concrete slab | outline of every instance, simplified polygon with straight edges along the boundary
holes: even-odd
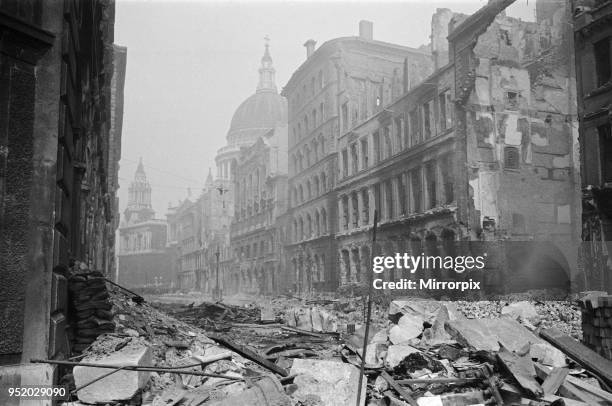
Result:
[[[353,365],[335,361],[319,360],[295,359],[290,372],[291,375],[298,375],[293,382],[299,387],[293,395],[295,399],[307,401],[317,401],[320,403],[313,403],[323,406],[354,406],[357,401],[357,394],[359,378],[359,369]],[[366,392],[367,380],[364,376],[362,383],[362,392],[359,401],[359,405],[364,406],[366,398]]]
[[[87,403],[105,403],[114,401],[131,399],[148,381],[150,373],[139,371],[119,371],[104,378],[78,391],[77,395],[80,401]],[[86,357],[81,361],[96,364],[110,364],[120,366],[133,366],[152,365],[152,352],[150,348],[140,345],[131,345],[109,355],[99,358]],[[73,371],[76,387],[82,386],[103,375],[111,371],[105,368],[100,368],[80,366],[76,366]]]

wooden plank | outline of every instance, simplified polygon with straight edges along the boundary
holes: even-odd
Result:
[[[608,386],[612,387],[612,361],[606,359],[579,342],[555,329],[546,329],[540,332],[541,337],[569,356],[581,365],[587,370],[598,376]]]
[[[418,404],[408,391],[400,386],[387,372],[383,370],[380,375],[393,389],[397,391],[399,395],[407,401],[412,406],[418,406]]]
[[[505,348],[503,346],[497,354],[497,358],[504,367],[515,379],[524,390],[535,396],[539,396],[543,394],[542,388],[535,379],[536,375],[536,372],[533,361],[527,356],[519,357]]]
[[[611,404],[608,401],[598,396],[594,395],[579,388],[570,381],[577,379],[568,375],[565,381],[560,386],[558,390],[558,394],[563,397],[569,398],[589,404],[591,406],[603,406]],[[550,373],[550,370],[546,367],[537,363],[534,364],[537,375],[541,379],[546,380]]]
[[[542,388],[545,394],[550,394],[554,395],[564,381],[569,372],[568,368],[563,368],[555,367],[550,373],[547,377],[542,384]]]
[[[288,371],[282,368],[258,354],[254,351],[245,346],[239,344],[226,339],[220,336],[209,334],[209,338],[232,350],[237,353],[246,358],[284,377],[289,375]]]

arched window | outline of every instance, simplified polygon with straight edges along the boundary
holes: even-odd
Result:
[[[312,120],[313,128],[316,128],[318,124],[317,116],[317,112],[316,109],[313,109],[312,112]]]
[[[315,231],[315,236],[319,236],[320,234],[321,227],[320,222],[320,215],[318,210],[316,211],[315,212],[315,217],[314,221]]]
[[[318,176],[315,176],[313,180],[314,188],[314,195],[315,197],[319,195],[320,193],[320,187],[319,180]]]
[[[325,156],[325,139],[322,133],[321,133],[319,137],[320,141],[320,145],[321,153],[322,157]]]
[[[306,185],[306,197],[307,199],[311,199],[312,197],[312,190],[310,180],[307,180]]]
[[[300,203],[304,202],[304,193],[302,185],[300,183],[298,191],[299,193],[299,201]]]

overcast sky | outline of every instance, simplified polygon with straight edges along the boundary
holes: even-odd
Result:
[[[210,167],[215,175],[214,155],[223,146],[233,113],[242,101],[255,92],[265,36],[270,37],[270,49],[276,71],[277,85],[280,91],[291,75],[305,59],[305,50],[302,44],[309,38],[316,39],[317,46],[334,37],[357,35],[359,19],[374,21],[374,39],[415,47],[429,43],[431,15],[441,6],[458,12],[471,13],[486,4],[486,0],[432,2],[424,0],[384,2],[292,2],[280,1],[256,2],[116,0],[115,42],[128,48],[119,196],[121,212],[125,209],[129,184],[133,178],[138,159],[142,157],[152,189],[153,207],[158,218],[164,218],[170,201],[173,205],[187,196],[187,187],[191,188],[193,198],[199,194]],[[517,0],[508,14],[533,21],[535,0]]]

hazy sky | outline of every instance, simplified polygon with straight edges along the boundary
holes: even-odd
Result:
[[[187,196],[187,187],[191,188],[193,198],[199,194],[210,166],[215,174],[214,156],[218,148],[224,145],[232,114],[243,100],[255,92],[265,36],[270,37],[270,49],[276,71],[277,85],[280,91],[291,75],[305,59],[305,48],[301,45],[309,38],[315,39],[318,46],[332,38],[357,35],[359,19],[374,21],[374,39],[415,47],[429,42],[431,16],[437,8],[446,7],[458,12],[472,13],[485,4],[486,0],[432,2],[424,0],[384,2],[292,2],[280,1],[256,2],[116,0],[115,43],[128,47],[119,198],[122,212],[127,204],[127,190],[134,175],[138,159],[142,156],[148,178],[152,185],[153,206],[157,217],[164,218],[169,202],[176,203]],[[532,20],[535,1],[517,0],[508,14]]]

